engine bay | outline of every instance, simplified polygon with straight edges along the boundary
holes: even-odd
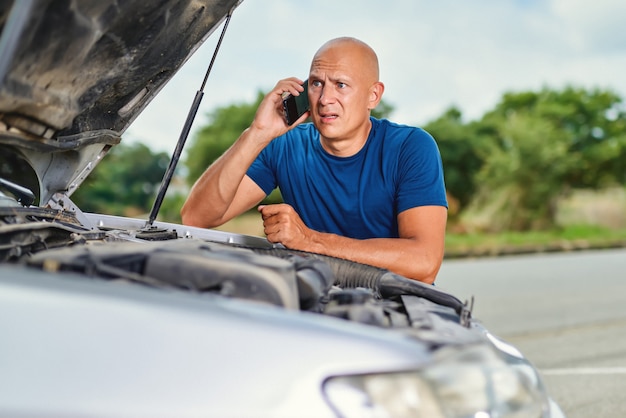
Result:
[[[411,280],[385,270],[341,259],[266,245],[255,245],[256,241],[237,241],[237,234],[226,234],[228,243],[202,239],[160,225],[147,228],[114,228],[106,225],[87,229],[79,223],[71,212],[44,208],[2,207],[0,211],[0,261],[59,274],[79,275],[84,278],[129,283],[177,291],[209,293],[217,296],[271,305],[293,311],[305,311],[379,327],[398,329],[438,344],[467,342],[468,336],[460,336],[472,325],[470,308],[457,298],[432,286]]]

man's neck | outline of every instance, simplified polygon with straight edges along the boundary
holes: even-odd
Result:
[[[324,150],[330,154],[339,157],[349,157],[358,153],[366,143],[373,125],[370,119],[368,121],[363,127],[352,134],[343,138],[327,138],[321,135],[320,136],[320,141]]]

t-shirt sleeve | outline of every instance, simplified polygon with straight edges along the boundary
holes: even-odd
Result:
[[[272,151],[274,140],[264,149],[262,151],[252,164],[247,171],[247,175],[264,191],[267,196],[277,187],[276,173],[272,159],[273,153]]]
[[[437,145],[433,137],[423,129],[417,129],[406,139],[399,157],[398,174],[399,184],[397,194],[398,213],[414,207],[434,205],[448,207],[441,156]]]

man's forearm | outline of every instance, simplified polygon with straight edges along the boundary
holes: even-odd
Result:
[[[184,224],[203,227],[212,227],[220,225],[228,220],[229,210],[247,170],[263,148],[265,144],[257,138],[251,130],[247,129],[232,146],[205,171],[193,186],[188,197],[181,210],[181,216]]]
[[[447,209],[439,206],[429,206],[417,207],[401,212],[398,217],[400,238],[375,238],[360,240],[329,233],[320,232],[307,227],[291,205],[286,204],[260,205],[259,210],[263,219],[265,233],[269,242],[280,243],[291,249],[306,251],[350,260],[387,269],[403,276],[428,283],[433,283],[443,260]]]
[[[255,183],[243,181],[247,170],[262,150],[275,138],[287,132],[291,127],[286,123],[282,109],[282,97],[284,93],[299,94],[303,89],[301,80],[294,77],[279,81],[273,89],[266,95],[257,109],[255,117],[250,126],[226,152],[207,169],[194,185],[187,200],[180,211],[184,224],[205,227],[217,226],[248,209],[262,199],[263,192]],[[303,122],[307,115],[303,115],[297,123]]]
[[[402,276],[430,284],[434,282],[443,258],[443,243],[428,246],[414,239],[392,238],[377,238],[362,240],[354,239],[332,234],[313,231],[312,235],[302,250],[350,260],[387,269]]]

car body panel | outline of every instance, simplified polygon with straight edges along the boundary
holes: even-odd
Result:
[[[203,415],[202,411],[212,411],[212,416],[252,416],[254,411],[280,411],[285,392],[298,390],[305,394],[310,408],[317,404],[320,412],[328,411],[323,401],[319,382],[327,376],[355,372],[418,368],[430,359],[424,344],[392,331],[383,332],[361,325],[322,318],[318,315],[286,311],[272,306],[232,300],[209,294],[194,294],[178,290],[162,291],[134,284],[114,285],[100,281],[35,271],[25,272],[13,267],[0,267],[0,328],[3,332],[0,354],[0,416],[32,404],[31,414],[58,416],[89,415],[93,410],[104,416],[182,416]],[[262,386],[255,377],[266,376]]]

